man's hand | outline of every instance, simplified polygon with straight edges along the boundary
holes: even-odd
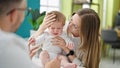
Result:
[[[34,38],[30,38],[28,42],[29,55],[32,60],[32,57],[37,53],[40,48],[40,46],[35,46],[35,39]]]
[[[60,68],[61,61],[57,56],[56,58],[50,61],[45,64],[45,68]]]

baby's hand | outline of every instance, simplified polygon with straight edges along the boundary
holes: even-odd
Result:
[[[74,44],[71,42],[69,43],[67,43],[66,46],[67,47],[71,50],[75,49],[74,48]]]

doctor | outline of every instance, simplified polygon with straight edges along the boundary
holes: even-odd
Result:
[[[28,55],[27,51],[26,51],[27,49],[25,41],[20,37],[15,34],[14,32],[17,30],[24,19],[25,13],[23,12],[27,11],[26,0],[0,0],[0,68],[37,68],[37,66],[33,64]],[[59,60],[57,59],[51,61],[47,64],[45,65],[47,65],[46,68],[48,68],[49,65],[53,65],[50,63],[54,63],[55,65],[55,60]],[[57,61],[58,63],[60,62],[58,61]],[[53,66],[52,68],[54,68]]]

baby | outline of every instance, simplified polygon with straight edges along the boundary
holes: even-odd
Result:
[[[57,11],[52,11],[47,14],[55,14],[56,15],[55,19],[56,19],[53,24],[48,27],[48,30],[49,31],[45,32],[39,36],[35,39],[35,44],[40,45],[42,45],[42,50],[39,56],[42,63],[43,64],[43,68],[44,68],[45,63],[50,60],[53,59],[59,55],[59,57],[61,60],[61,66],[63,66],[63,68],[74,68],[77,66],[73,63],[70,63],[67,58],[67,57],[64,56],[63,53],[62,49],[56,45],[52,45],[51,40],[53,37],[58,36],[62,37],[65,41],[66,42],[66,46],[70,49],[73,49],[74,45],[74,44],[67,36],[63,31],[63,28],[65,23],[65,19],[66,19],[64,15],[61,13]]]

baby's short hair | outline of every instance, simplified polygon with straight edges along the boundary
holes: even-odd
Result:
[[[64,26],[65,24],[66,17],[63,15],[65,14],[63,14],[59,11],[52,11],[47,14],[55,14],[56,15],[55,19],[57,20],[55,21],[61,22]]]

